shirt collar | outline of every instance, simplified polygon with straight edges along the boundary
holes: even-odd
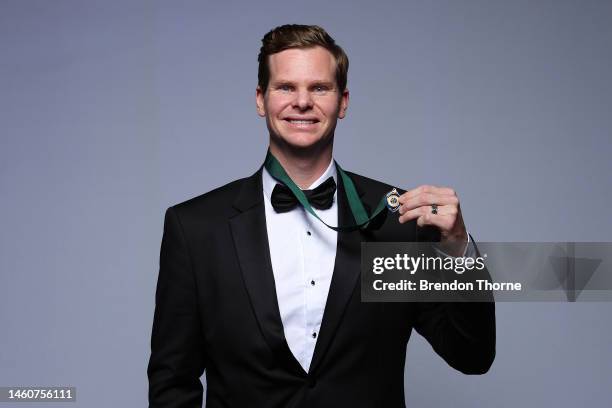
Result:
[[[319,178],[310,185],[307,189],[311,190],[317,187],[327,180],[329,177],[333,177],[337,185],[337,172],[336,167],[332,158],[327,168]],[[277,180],[272,177],[264,166],[262,173],[264,195],[271,200],[271,195],[275,185],[279,183]]]

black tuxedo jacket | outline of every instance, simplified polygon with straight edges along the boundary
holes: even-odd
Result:
[[[413,328],[425,337],[440,356],[453,367],[465,373],[478,374],[488,370],[495,356],[495,316],[493,303],[362,303],[360,292],[360,242],[365,241],[411,241],[432,239],[413,223],[399,224],[396,216],[387,216],[386,210],[375,222],[377,229],[338,233],[336,260],[321,327],[309,372],[305,372],[291,352],[285,339],[277,300],[268,244],[260,168],[253,176],[235,181],[203,195],[169,208],[166,212],[148,370],[150,407],[202,407],[203,390],[199,377],[206,369],[207,389],[206,408],[235,407],[241,408],[280,407],[373,407],[396,408],[405,407],[404,388],[404,370],[406,346]],[[348,172],[366,208],[373,209],[391,186]],[[338,178],[338,218],[341,225],[353,224],[354,220],[347,203],[341,178]]]

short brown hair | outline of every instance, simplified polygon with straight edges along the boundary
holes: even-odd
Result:
[[[341,93],[346,89],[349,63],[348,57],[344,51],[324,29],[316,25],[307,25],[290,24],[277,27],[267,33],[262,39],[262,45],[258,57],[258,84],[264,94],[267,89],[270,77],[268,56],[292,48],[309,48],[317,46],[321,46],[331,52],[336,61],[336,78],[337,84]]]

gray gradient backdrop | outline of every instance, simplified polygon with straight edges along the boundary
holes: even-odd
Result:
[[[288,21],[323,25],[349,53],[351,100],[347,118],[339,123],[334,154],[343,167],[408,189],[424,183],[450,185],[459,192],[467,227],[479,241],[611,241],[612,37],[612,1],[397,1],[389,2],[327,1],[288,2],[120,1],[0,1],[0,385],[76,385],[79,407],[133,407],[146,405],[146,372],[164,208],[256,171],[263,159],[267,140],[266,124],[255,113],[256,55],[264,32]],[[538,407],[611,406],[612,304],[508,303],[498,305],[498,354],[491,371],[486,376],[465,376],[450,369],[417,334],[409,343],[406,370],[406,400],[410,407]]]

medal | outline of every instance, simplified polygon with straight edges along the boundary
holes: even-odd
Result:
[[[398,211],[400,206],[399,199],[400,196],[396,188],[393,188],[390,192],[386,194],[385,199],[386,197],[386,205],[389,211],[394,212]]]

